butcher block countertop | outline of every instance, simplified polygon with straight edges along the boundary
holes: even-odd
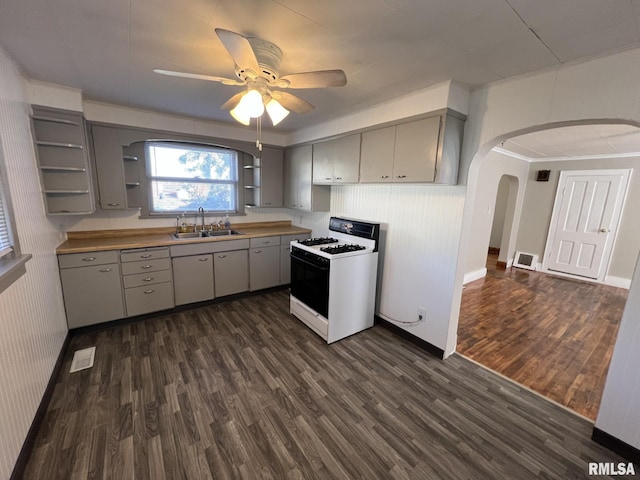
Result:
[[[176,239],[173,235],[176,227],[165,227],[141,229],[106,230],[68,232],[66,241],[56,248],[56,254],[64,254],[111,250],[152,247],[211,242],[221,242],[233,240],[272,236],[291,235],[311,233],[310,229],[292,226],[290,221],[278,221],[255,223],[232,224],[230,229],[239,231],[244,234],[218,237]]]

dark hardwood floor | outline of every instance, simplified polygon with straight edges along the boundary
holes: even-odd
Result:
[[[25,473],[26,479],[224,479],[228,478],[319,479],[495,479],[586,478],[589,462],[617,462],[623,459],[590,440],[591,423],[455,354],[444,362],[379,325],[329,346],[288,313],[288,292],[276,291],[75,337]],[[68,374],[73,350],[97,345],[94,368]]]
[[[457,352],[560,403],[592,420],[596,418],[612,353],[627,295],[627,290],[613,287],[561,278],[541,273],[514,268],[503,270],[496,268],[497,255],[490,254],[487,263],[488,274],[485,278],[467,284],[463,292],[459,326]]]

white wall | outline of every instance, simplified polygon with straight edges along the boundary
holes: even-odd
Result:
[[[496,196],[493,220],[491,230],[489,242],[489,247],[499,249],[502,241],[507,204],[509,197],[509,182],[507,177],[502,177],[499,182]]]
[[[486,261],[494,215],[494,211],[499,184],[503,175],[509,175],[518,179],[517,195],[515,201],[515,213],[513,219],[514,228],[510,230],[514,238],[510,245],[515,246],[515,237],[525,194],[525,188],[529,167],[529,162],[511,157],[495,151],[490,151],[484,158],[477,160],[473,167],[478,179],[469,185],[466,193],[467,199],[465,206],[465,218],[470,222],[468,236],[470,240],[466,254],[464,283],[481,278],[486,274]],[[512,258],[514,248],[501,251],[500,257]]]
[[[496,144],[509,137],[554,126],[561,126],[581,122],[590,123],[617,122],[640,125],[640,48],[584,62],[566,65],[537,74],[485,86],[473,92],[470,98],[469,119],[466,125],[460,176],[468,182],[468,200],[472,199],[478,180],[478,173],[473,167]],[[640,448],[640,424],[637,413],[640,402],[640,369],[623,369],[622,361],[612,363],[608,373],[607,390],[616,392],[616,405],[610,395],[603,397],[600,411],[607,412],[616,420],[600,423],[603,430],[615,437],[626,439],[633,447]],[[457,330],[462,284],[465,270],[463,261],[458,262],[450,328]],[[626,339],[621,354],[616,347],[614,355],[622,356],[631,365],[640,363],[640,338],[636,336]],[[465,210],[459,259],[466,259],[471,241],[471,219]],[[637,312],[638,296],[630,296],[626,306]],[[638,278],[634,278],[631,289],[637,289]]]
[[[27,273],[0,295],[0,417],[0,480],[9,478],[64,341],[67,330],[55,253],[55,248],[62,240],[58,231],[45,217],[30,131],[28,113],[29,106],[23,86],[23,79],[17,67],[0,47],[0,144],[6,167],[6,174],[13,203],[19,238],[23,253],[29,253],[34,256],[26,265]]]

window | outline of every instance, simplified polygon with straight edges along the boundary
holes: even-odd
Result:
[[[170,142],[154,141],[146,143],[147,172],[149,191],[149,214],[177,213],[197,210],[201,206],[206,212],[238,213],[238,153],[233,150],[205,145]]]
[[[2,182],[0,180],[0,259],[9,256],[13,251],[13,244],[9,227],[9,221],[7,211],[7,203]]]

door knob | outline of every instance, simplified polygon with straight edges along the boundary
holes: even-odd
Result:
[[[602,228],[598,231],[601,233],[608,233],[610,230],[606,228]]]

